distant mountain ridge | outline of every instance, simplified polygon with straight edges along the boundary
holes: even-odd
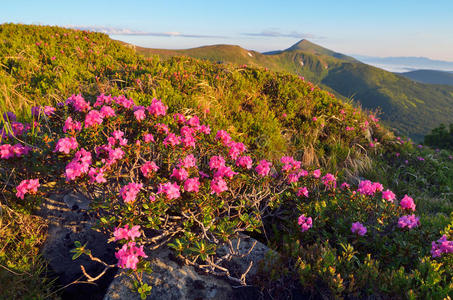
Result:
[[[436,70],[418,70],[402,73],[399,74],[415,81],[424,83],[433,84],[448,85],[453,86],[453,72],[440,71]]]
[[[449,61],[435,60],[424,57],[377,57],[358,55],[351,55],[361,61],[365,63],[380,67],[394,72],[403,72],[419,70],[430,70],[449,71],[449,72],[453,71],[453,62]]]
[[[204,59],[219,63],[228,63],[267,68],[275,71],[288,72],[299,75],[333,93],[342,99],[352,98],[365,108],[374,110],[381,109],[383,121],[396,130],[400,134],[407,135],[417,140],[421,140],[425,134],[440,124],[453,122],[453,87],[427,84],[416,82],[401,75],[386,71],[363,63],[352,57],[322,47],[306,40],[302,40],[287,49],[263,53],[244,49],[238,46],[226,45],[207,46],[182,50],[153,49],[136,47],[136,51],[146,56],[157,55],[164,59],[175,56],[188,56],[200,59]]]

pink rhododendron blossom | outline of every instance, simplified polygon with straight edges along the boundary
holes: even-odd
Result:
[[[100,112],[96,110],[92,110],[88,112],[85,118],[85,123],[84,128],[88,128],[96,126],[102,124],[103,119],[103,115]]]
[[[152,202],[156,201],[156,196],[154,195],[150,195],[149,198],[150,201]]]
[[[101,114],[103,118],[115,117],[116,115],[115,111],[112,107],[108,106],[102,106],[100,110],[100,114]]]
[[[145,119],[146,117],[145,110],[143,109],[139,109],[134,112],[134,115],[137,121],[139,121],[139,122]]]
[[[148,178],[150,177],[152,172],[158,172],[156,171],[160,168],[155,164],[155,162],[150,161],[146,161],[141,167],[140,169],[143,175]]]
[[[159,123],[154,126],[157,129],[158,133],[168,134],[170,131],[169,127],[165,124],[161,123]]]
[[[406,228],[411,229],[419,226],[420,224],[419,218],[412,214],[413,215],[406,215],[399,218],[398,223],[398,227],[402,228]]]
[[[304,232],[311,228],[312,228],[312,219],[311,217],[307,217],[303,214],[298,217],[298,225],[302,226],[301,227],[302,232]]]
[[[184,186],[184,190],[187,192],[193,192],[198,193],[199,191],[199,185],[200,187],[199,178],[197,177],[193,178],[189,178],[185,181]]]
[[[167,182],[167,183],[162,184],[162,183],[159,185],[157,194],[159,194],[164,193],[166,196],[168,200],[176,199],[180,197],[180,188],[178,184],[176,183]]]
[[[199,128],[199,130],[200,132],[205,134],[208,135],[210,134],[211,130],[209,126],[207,125],[201,125]]]
[[[354,129],[354,127],[346,126],[345,130],[348,131],[353,131]]]
[[[218,168],[214,175],[215,178],[219,178],[228,177],[226,178],[232,179],[234,175],[237,175],[238,173],[233,171],[230,167],[222,166]]]
[[[359,222],[355,222],[354,224],[353,222],[351,229],[352,233],[359,234],[357,235],[364,236],[366,234],[367,230],[368,229]]]
[[[340,187],[342,190],[345,190],[350,188],[350,185],[348,183],[344,182],[343,182]]]
[[[223,156],[213,156],[210,158],[209,165],[211,170],[216,169],[216,170],[220,168],[225,166],[225,158],[224,160]]]
[[[188,171],[183,168],[178,169],[174,168],[170,177],[174,177],[175,178],[179,181],[183,181],[188,178]]]
[[[269,174],[271,165],[272,165],[271,163],[265,160],[261,160],[258,165],[257,165],[255,169],[258,174],[263,177],[267,176]]]
[[[173,115],[174,120],[179,124],[182,124],[186,122],[186,119],[184,115],[179,113],[177,113]]]
[[[85,112],[89,110],[91,108],[89,103],[85,101],[85,99],[79,94],[77,95],[73,95],[66,100],[66,104],[69,105],[69,104],[73,106],[75,110],[81,112]]]
[[[109,149],[108,153],[109,155],[108,160],[109,158],[109,163],[111,164],[118,160],[122,159],[124,155],[124,151],[120,148],[116,148],[114,149]]]
[[[27,180],[22,180],[18,186],[16,187],[17,193],[16,191],[16,196],[19,198],[24,199],[25,194],[28,193],[32,194],[37,192],[40,185],[39,183],[39,179],[31,179]]]
[[[241,156],[243,157],[239,157],[236,162],[236,166],[238,166],[247,169],[251,169],[252,167],[253,162],[251,157],[247,156]]]
[[[388,190],[383,191],[382,193],[382,197],[383,199],[393,203],[394,199],[395,201],[396,196],[393,192],[387,189]]]
[[[124,132],[120,130],[116,130],[112,132],[112,137],[117,140],[121,140],[123,138],[124,134]]]
[[[133,227],[129,229],[129,225],[125,225],[123,228],[117,227],[115,229],[113,233],[114,237],[115,237],[115,241],[122,240],[122,239],[134,241],[136,237],[137,238],[141,236],[140,229],[140,225],[133,226]]]
[[[178,165],[178,167],[183,168],[189,169],[193,167],[196,167],[196,159],[194,155],[192,154],[190,154],[188,155],[182,159],[180,159],[180,161]]]
[[[180,144],[181,142],[181,138],[173,133],[169,133],[165,139],[164,138],[163,144],[166,146],[171,145],[173,147]]]
[[[147,143],[155,142],[155,140],[152,134],[148,133],[144,135],[144,142]]]
[[[294,159],[293,157],[289,156],[284,156],[279,160],[284,164],[281,171],[287,172],[298,169],[301,167],[301,162]]]
[[[323,179],[321,179],[324,185],[329,188],[336,188],[336,179],[334,175],[330,173],[327,173],[326,175],[321,178]]]
[[[453,253],[453,241],[451,241],[447,240],[447,236],[445,234],[436,242],[433,241],[432,244],[431,253],[434,258],[442,256],[444,254]]]
[[[23,124],[19,122],[11,122],[11,126],[13,133],[13,135],[17,137],[22,135],[27,131],[30,126],[28,125],[27,127]]]
[[[189,126],[194,127],[198,127],[200,125],[200,121],[198,117],[199,116],[193,116],[186,122]]]
[[[143,184],[141,184],[132,182],[122,187],[120,191],[120,194],[125,203],[130,203],[135,201],[138,193],[139,193],[140,189],[144,188],[143,187]]]
[[[215,194],[214,193],[218,196],[223,192],[227,190],[228,190],[228,188],[225,180],[221,178],[214,178],[211,182],[210,187],[211,185],[211,194]]]
[[[404,209],[415,211],[416,207],[416,206],[412,198],[407,195],[406,194],[400,202],[400,206]]]
[[[152,101],[151,105],[147,108],[148,112],[156,117],[159,116],[164,116],[166,115],[167,107],[161,101],[156,99],[152,99]]]
[[[75,150],[78,146],[78,145],[77,141],[75,137],[68,137],[64,138],[60,138],[57,143],[55,148],[54,152],[61,152],[67,154],[69,154],[71,150]]]
[[[113,98],[113,101],[119,105],[127,109],[131,109],[134,105],[134,101],[131,99],[126,98],[124,95],[120,95]]]
[[[41,110],[45,115],[50,116],[54,114],[56,110],[56,108],[52,106],[45,106],[41,108]]]
[[[67,133],[65,132],[69,131],[77,132],[81,131],[82,127],[81,123],[77,121],[75,121],[70,117],[68,117],[65,122],[64,126],[63,127],[63,132]]]
[[[359,193],[363,195],[374,196],[376,192],[382,191],[383,189],[383,185],[377,182],[372,182],[368,180],[365,180],[360,182],[357,190]]]
[[[99,107],[104,105],[105,104],[110,104],[112,101],[113,100],[111,95],[106,95],[102,93],[102,94],[98,96],[94,105],[94,107]]]
[[[303,187],[299,188],[297,192],[297,196],[303,196],[308,198],[309,196],[309,192],[307,188],[308,187]]]
[[[246,151],[246,148],[244,144],[242,143],[231,142],[229,145],[229,154],[231,158],[231,159],[236,160],[242,153]]]
[[[320,178],[321,174],[321,170],[319,169],[315,170],[312,172],[313,177],[316,178]]]
[[[229,134],[224,130],[219,130],[216,135],[216,139],[221,140],[222,144],[226,146],[227,145],[231,142],[232,139],[231,138]]]
[[[137,247],[135,242],[130,242],[128,243],[123,245],[123,246],[119,251],[115,253],[115,256],[118,260],[118,267],[125,269],[131,269],[135,270],[140,257],[146,258],[148,256],[144,253],[143,249],[143,245],[139,247]]]
[[[104,170],[100,168],[94,168],[92,166],[88,172],[88,176],[90,177],[90,183],[103,183],[107,182],[106,178],[104,176]]]
[[[196,141],[194,137],[190,134],[185,134],[181,136],[181,141],[183,145],[183,147],[187,148],[190,147],[195,148],[196,144]]]

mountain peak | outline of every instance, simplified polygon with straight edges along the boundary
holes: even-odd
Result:
[[[339,59],[350,61],[356,61],[355,59],[346,55],[339,53],[333,51],[313,43],[306,39],[301,40],[284,51],[301,51],[319,56],[328,56],[333,57]]]

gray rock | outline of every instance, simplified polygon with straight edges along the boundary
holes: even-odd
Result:
[[[103,266],[96,262],[91,261],[87,256],[83,255],[76,260],[72,260],[72,256],[71,249],[75,248],[74,242],[79,241],[83,244],[87,243],[87,248],[91,250],[94,256],[100,258],[108,263],[115,263],[114,252],[115,252],[114,245],[107,243],[108,238],[103,234],[92,229],[93,222],[87,212],[89,204],[89,200],[81,194],[73,193],[63,194],[52,195],[44,200],[38,212],[39,215],[46,219],[49,225],[47,238],[41,251],[43,256],[48,262],[49,266],[61,285],[66,285],[78,279],[84,279],[80,266],[83,265],[88,273],[92,275],[97,275],[103,270]],[[112,278],[113,274],[110,274],[110,280],[109,282],[107,275],[96,286],[90,285],[72,285],[64,291],[64,299],[99,299],[99,294],[103,295],[107,287]]]
[[[150,274],[144,274],[144,281],[152,286],[151,295],[146,299],[159,300],[200,299],[230,299],[234,298],[234,292],[231,286],[227,281],[208,275],[197,273],[193,267],[189,266],[181,266],[169,258],[171,251],[167,248],[155,250],[152,254],[148,254],[153,272]],[[140,299],[139,294],[133,291],[133,284],[131,279],[120,270],[110,286],[103,300],[131,300]]]

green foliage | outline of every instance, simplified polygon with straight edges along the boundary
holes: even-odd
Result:
[[[444,124],[442,124],[438,127],[432,130],[431,133],[425,136],[424,141],[425,144],[434,148],[437,148],[453,150],[453,123],[450,123],[448,131]]]

